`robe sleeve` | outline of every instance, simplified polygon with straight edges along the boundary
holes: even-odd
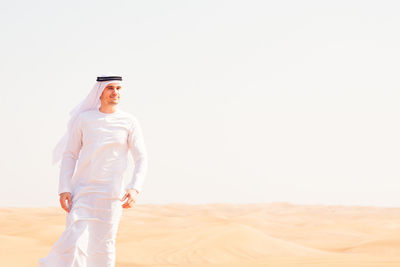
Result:
[[[134,118],[128,137],[128,146],[134,160],[134,169],[133,176],[130,182],[126,185],[125,190],[130,189],[135,189],[139,192],[141,192],[144,182],[147,170],[147,153],[144,142],[141,128],[138,121]]]
[[[62,157],[60,172],[59,179],[59,186],[58,193],[60,194],[64,192],[71,192],[71,186],[70,182],[75,170],[76,163],[78,159],[80,150],[82,146],[82,134],[81,121],[79,115],[73,124],[65,150]]]

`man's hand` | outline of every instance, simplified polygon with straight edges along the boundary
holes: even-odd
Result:
[[[69,192],[64,192],[60,194],[60,202],[61,206],[65,211],[69,213],[70,210],[72,205],[71,193]],[[68,202],[68,206],[66,205],[66,201]]]
[[[123,202],[124,201],[127,199],[128,200],[124,203],[122,205],[123,208],[131,208],[136,201],[137,195],[138,195],[138,191],[135,189],[128,189],[126,193],[122,199],[121,201]]]

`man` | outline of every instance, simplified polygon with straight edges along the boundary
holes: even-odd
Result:
[[[72,110],[67,133],[54,150],[54,163],[62,157],[59,182],[59,193],[61,206],[67,213],[65,230],[52,248],[48,256],[39,260],[39,267],[115,267],[115,240],[118,227],[123,208],[131,208],[142,188],[147,169],[147,158],[141,129],[137,119],[132,115],[117,108],[120,99],[122,87],[122,78],[118,76],[99,76],[92,90],[84,101]],[[128,162],[128,150],[132,153],[135,164],[133,176],[127,185],[123,185],[123,178]]]

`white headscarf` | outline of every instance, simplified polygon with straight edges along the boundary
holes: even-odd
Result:
[[[77,117],[80,113],[89,110],[99,109],[101,102],[100,97],[104,89],[108,84],[113,83],[122,83],[118,80],[111,80],[109,81],[105,81],[99,82],[97,81],[88,95],[83,101],[70,111],[70,119],[67,125],[67,131],[57,144],[53,151],[53,165],[59,161],[60,161],[64,152],[69,138],[70,132],[75,121]],[[115,76],[113,75],[102,75],[100,77]]]

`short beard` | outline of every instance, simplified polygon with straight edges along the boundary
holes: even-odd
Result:
[[[108,101],[108,105],[118,105],[119,104],[118,100],[117,102],[110,101],[109,103]]]

